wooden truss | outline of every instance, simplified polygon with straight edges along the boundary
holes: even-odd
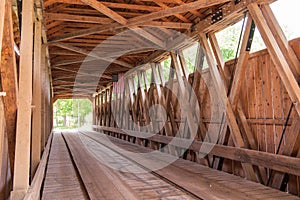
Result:
[[[213,85],[225,107],[224,116],[224,121],[219,122],[219,131],[217,144],[208,155],[200,159],[198,152],[202,144],[206,144],[204,140],[206,134],[212,134],[207,131],[207,125],[202,113],[206,111],[201,102],[196,107],[196,112],[194,112],[195,102],[187,101],[187,105],[179,105],[178,98],[174,97],[174,92],[187,98],[191,91],[187,88],[187,84],[198,93],[201,87],[204,75],[202,70],[193,74],[193,83],[189,79],[182,50],[170,53],[171,63],[169,80],[165,83],[163,76],[159,76],[162,72],[161,63],[151,63],[128,74],[125,79],[125,92],[117,95],[113,100],[104,95],[110,92],[100,92],[95,97],[94,106],[96,111],[95,130],[102,130],[108,134],[154,149],[161,147],[169,143],[178,131],[181,135],[176,137],[186,138],[191,133],[197,133],[195,137],[195,144],[190,146],[184,157],[220,170],[225,170],[228,163],[228,159],[240,162],[242,167],[242,175],[251,180],[280,189],[284,188],[288,176],[291,177],[289,184],[296,180],[294,174],[285,168],[274,169],[274,165],[266,162],[260,162],[258,153],[265,156],[286,156],[290,159],[299,156],[299,135],[300,129],[299,114],[299,98],[300,90],[297,80],[299,80],[299,61],[294,51],[286,39],[268,3],[250,2],[244,7],[238,9],[248,12],[247,20],[237,62],[232,72],[228,72],[228,65],[224,63],[215,33],[223,27],[226,21],[212,26],[202,27],[206,22],[201,22],[198,27],[198,37],[209,67],[208,71]],[[276,72],[289,96],[293,112],[293,118],[289,130],[285,133],[286,143],[291,145],[277,145],[277,151],[273,150],[267,152],[261,149],[261,138],[258,138],[248,117],[249,116],[241,97],[242,89],[247,78],[246,74],[249,70],[250,48],[249,43],[250,33],[256,26],[260,32],[265,43]],[[149,111],[154,104],[160,104],[167,112],[167,119],[163,128],[158,130],[162,121],[149,119]],[[231,148],[240,152],[247,151],[247,159],[241,156],[233,157],[226,153],[220,153],[214,149],[222,148],[226,152]],[[173,148],[169,148],[165,151],[175,155],[180,155],[185,139],[180,139]],[[147,83],[146,69],[151,70],[151,85]],[[198,57],[195,67],[203,65],[203,60]],[[136,127],[151,126],[151,130],[141,130]],[[285,162],[283,157],[276,159],[280,165]],[[123,118],[126,113],[130,113],[129,118]],[[154,132],[158,135],[151,136],[148,132]],[[208,98],[200,93],[199,98]],[[185,113],[182,118],[178,116],[181,112]],[[111,107],[115,108],[115,113],[111,113]],[[271,77],[268,77],[267,81],[271,82]],[[237,17],[231,15],[230,19]],[[134,79],[136,73],[137,83]],[[120,124],[119,119],[124,119]],[[228,73],[231,78],[228,81]],[[234,148],[227,146],[231,144]],[[139,132],[143,132],[140,137]],[[184,124],[183,128],[179,125]]]

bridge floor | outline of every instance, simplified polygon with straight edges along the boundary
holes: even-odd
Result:
[[[246,180],[242,178],[219,171],[188,161],[181,159],[174,159],[174,157],[167,154],[155,151],[115,138],[99,133],[88,131],[82,132],[72,132],[54,133],[42,194],[42,199],[109,199],[113,200],[124,199],[132,200],[137,199],[179,199],[250,199],[299,199],[298,197]],[[155,171],[149,170],[155,167]]]

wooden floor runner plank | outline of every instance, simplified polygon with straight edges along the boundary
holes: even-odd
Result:
[[[69,147],[81,177],[88,192],[89,196],[92,200],[104,199],[110,200],[108,199],[115,200],[132,200],[137,199],[134,193],[129,190],[131,189],[124,185],[117,186],[115,182],[121,183],[118,180],[110,178],[106,171],[105,167],[100,165],[96,159],[92,156],[90,154],[85,148],[83,144],[77,134],[73,133],[63,133]]]
[[[77,175],[67,148],[63,139],[60,133],[54,133],[48,162],[47,167],[46,175],[43,188],[42,199],[47,200],[53,200],[58,199],[56,200],[66,199],[79,200],[88,199],[84,190]]]
[[[137,199],[157,199],[190,200],[194,198],[175,187],[144,170],[140,171],[137,173],[133,173],[129,170],[123,170],[127,167],[131,169],[138,167],[136,163],[132,163],[122,156],[116,153],[85,136],[74,133],[64,133],[64,135],[79,171],[88,191],[89,195],[91,199],[112,199],[116,200],[121,199],[128,199],[132,200]],[[108,167],[104,163],[113,165],[116,164],[118,165]]]

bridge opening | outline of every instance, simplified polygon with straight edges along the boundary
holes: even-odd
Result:
[[[58,130],[67,129],[86,128],[91,127],[92,123],[92,104],[90,100],[86,99],[58,99],[53,105],[53,128]]]

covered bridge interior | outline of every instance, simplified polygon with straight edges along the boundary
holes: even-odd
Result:
[[[270,5],[276,0],[43,0],[0,0],[0,177],[0,199],[217,199],[300,199],[300,38],[288,41]],[[92,128],[73,131],[53,131],[53,103],[59,99],[67,99],[86,98],[92,102],[93,117]],[[222,53],[220,44],[216,34],[243,19],[239,43],[235,58],[227,61]],[[259,31],[266,48],[254,53],[250,53],[255,29]],[[188,59],[194,55],[192,62]]]

